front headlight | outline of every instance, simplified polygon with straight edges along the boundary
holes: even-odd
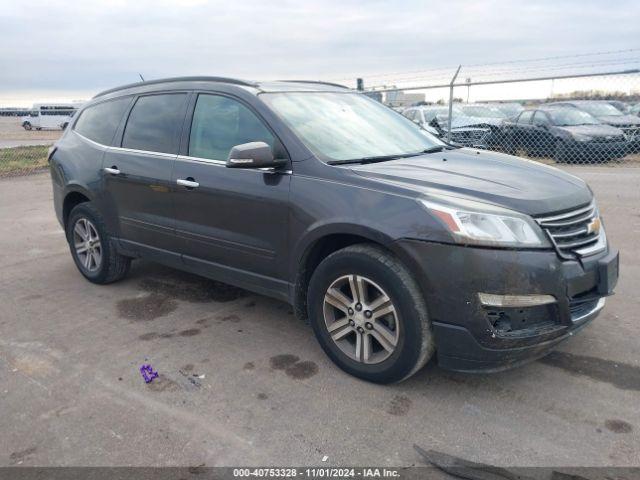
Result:
[[[528,247],[532,248],[551,247],[548,240],[538,225],[529,216],[513,211],[478,202],[462,201],[460,206],[436,203],[429,200],[420,199],[419,202],[429,211],[440,219],[458,243],[483,245],[485,246]]]

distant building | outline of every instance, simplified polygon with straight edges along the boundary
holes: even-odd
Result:
[[[383,96],[381,92],[369,91],[365,92],[362,93],[365,93],[363,94],[381,103],[383,102]]]
[[[384,103],[391,107],[395,108],[402,107],[407,107],[425,101],[425,95],[422,93],[407,93],[401,90],[396,91],[386,92],[385,97]]]

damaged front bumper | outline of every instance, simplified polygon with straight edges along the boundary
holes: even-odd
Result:
[[[424,293],[435,336],[438,364],[445,369],[471,372],[503,370],[542,357],[556,345],[574,334],[597,316],[604,306],[604,298],[612,293],[618,277],[618,252],[608,249],[596,255],[574,260],[563,260],[552,250],[507,250],[461,246],[415,240],[403,240],[396,242],[401,254],[412,267]]]

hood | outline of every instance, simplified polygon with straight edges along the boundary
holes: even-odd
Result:
[[[604,123],[615,126],[620,126],[631,125],[640,126],[640,117],[632,115],[614,115],[610,116],[598,116],[597,118]]]
[[[620,129],[609,125],[599,124],[593,125],[586,125],[564,126],[560,126],[554,127],[560,130],[568,132],[572,134],[578,134],[599,137],[620,136],[624,134]]]
[[[499,153],[463,148],[436,153],[377,163],[351,166],[354,172],[373,181],[411,191],[419,196],[447,197],[458,197],[489,203],[532,215],[538,215],[572,208],[588,203],[592,197],[591,191],[584,181],[558,169],[535,162]]]
[[[477,127],[481,127],[500,126],[503,122],[504,119],[498,118],[484,118],[465,116],[461,116],[452,118],[452,128]],[[448,124],[448,116],[442,116],[440,115],[435,118],[441,128],[446,129]]]

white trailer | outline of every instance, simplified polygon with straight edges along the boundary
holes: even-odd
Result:
[[[49,103],[47,104],[34,104],[28,116],[22,117],[22,125],[25,130],[58,129],[64,130],[79,107],[79,104],[73,103]]]

